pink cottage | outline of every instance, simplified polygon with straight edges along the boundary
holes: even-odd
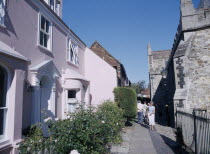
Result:
[[[62,21],[62,0],[0,0],[0,154],[17,153],[17,144],[22,140],[22,130],[35,123],[42,122],[46,117],[59,118],[65,118],[65,112],[74,112],[76,108],[80,106],[85,107],[91,104],[96,105],[100,104],[104,100],[109,99],[114,100],[113,88],[117,86],[117,78],[115,69],[93,53],[67,25]]]

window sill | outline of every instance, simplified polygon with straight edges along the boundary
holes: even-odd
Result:
[[[67,60],[67,62],[68,64],[73,66],[74,67],[79,68],[79,66]]]
[[[0,149],[2,149],[12,146],[11,142],[9,142],[11,141],[7,139],[3,139],[1,140],[0,141]]]
[[[38,44],[37,46],[42,49],[48,52],[52,53],[53,52],[45,47],[43,47],[43,46]]]

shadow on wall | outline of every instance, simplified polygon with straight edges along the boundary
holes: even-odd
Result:
[[[174,127],[174,119],[175,117],[173,113],[172,112],[174,108],[173,105],[173,98],[172,101],[169,101],[169,90],[167,86],[167,79],[162,78],[158,86],[154,96],[153,99],[154,105],[155,103],[156,112],[155,119],[156,117],[156,122],[160,124],[161,125]]]

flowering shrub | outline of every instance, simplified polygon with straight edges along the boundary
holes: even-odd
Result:
[[[99,118],[99,120],[100,118],[103,124],[104,122],[104,125],[102,125],[102,128],[105,136],[106,135],[108,136],[104,137],[105,141],[103,141],[109,143],[113,144],[117,144],[121,142],[122,140],[120,132],[122,128],[124,125],[123,111],[122,109],[118,107],[117,103],[115,103],[111,101],[107,101],[98,107],[97,114]]]
[[[43,136],[42,129],[41,131],[41,126],[40,124],[36,124],[31,126],[30,131],[26,138],[24,139],[23,140],[22,144],[19,145],[19,152],[24,154],[29,153],[37,152],[41,150],[45,147],[45,140],[46,140]]]
[[[32,134],[27,137],[20,145],[19,149],[20,153],[30,153],[38,151],[43,150],[43,148],[48,148],[53,147],[55,153],[64,154],[69,154],[71,151],[76,150],[82,154],[100,154],[108,152],[108,148],[110,144],[115,144],[120,143],[121,140],[120,131],[123,125],[123,111],[114,103],[110,101],[107,101],[97,109],[92,108],[86,109],[80,109],[77,113],[69,114],[68,119],[60,120],[53,122],[49,120],[47,123],[49,127],[49,132],[50,136],[47,138],[43,137],[41,129],[37,126],[37,131],[33,131]],[[29,147],[32,149],[27,149]]]

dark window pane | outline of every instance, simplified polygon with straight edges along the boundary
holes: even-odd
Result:
[[[4,110],[2,109],[0,109],[0,135],[3,135],[4,131],[5,122],[4,121]]]
[[[48,37],[46,34],[42,34],[44,35],[44,45],[47,49],[47,45]]]
[[[43,39],[44,41],[43,34],[44,36],[43,32],[40,32],[40,45],[44,46],[43,45]]]
[[[76,91],[74,90],[68,90],[68,98],[76,98]]]
[[[54,0],[50,0],[50,5],[52,10],[54,10]]]
[[[49,33],[50,25],[49,21],[46,20],[46,32]]]
[[[0,65],[0,107],[5,107],[6,105],[6,100],[7,86],[7,74],[6,70],[2,67]]]
[[[73,61],[73,50],[71,48],[70,55],[70,60]]]
[[[41,17],[41,29],[44,30],[45,30],[45,19],[42,15]]]

